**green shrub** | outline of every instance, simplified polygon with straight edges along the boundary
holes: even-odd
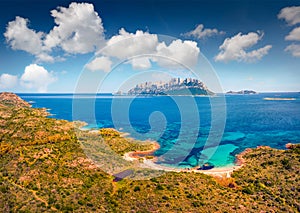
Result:
[[[253,194],[253,192],[249,187],[245,187],[247,188],[242,189],[242,192],[246,194]]]
[[[156,186],[156,189],[159,190],[164,190],[164,187],[163,186],[159,184],[159,185]]]
[[[135,192],[140,191],[140,187],[139,186],[135,186],[134,191]]]

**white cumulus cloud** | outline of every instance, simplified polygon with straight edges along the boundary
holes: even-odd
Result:
[[[110,57],[102,56],[101,57],[97,57],[88,64],[87,63],[86,68],[90,70],[91,71],[99,71],[101,70],[105,72],[109,72],[111,69],[112,61],[108,58]]]
[[[10,89],[16,86],[18,82],[18,78],[17,76],[4,73],[5,74],[0,75],[0,88],[5,89]]]
[[[63,7],[59,7],[55,10],[51,10],[51,14],[57,26],[54,27],[46,37],[44,42],[46,47],[50,49],[56,47],[60,47],[68,53],[76,54],[78,53],[82,54],[92,52],[100,46],[104,44],[104,30],[103,26],[102,21],[97,12],[95,12],[93,5],[88,3],[76,3],[72,2],[68,8]]]
[[[121,28],[118,35],[113,36],[112,38],[107,41],[107,46],[97,54],[104,54],[105,56],[114,57],[123,60],[129,60],[128,63],[130,63],[134,69],[147,69],[151,67],[151,61],[156,62],[161,66],[169,68],[181,67],[180,63],[192,67],[197,63],[198,57],[200,50],[197,46],[197,43],[192,41],[183,41],[179,39],[173,41],[168,45],[164,42],[159,42],[157,34],[152,34],[138,30],[134,33],[128,33],[125,29]],[[134,57],[136,56],[142,56],[140,57]]]
[[[6,33],[5,31],[4,35],[6,38],[6,40],[13,50],[22,50],[28,52],[32,54],[39,54],[42,50],[42,39],[44,35],[42,32],[37,32],[33,30],[28,28],[28,24],[29,22],[28,20],[21,17],[17,16],[14,21],[9,22],[6,28]]]
[[[48,86],[56,80],[52,72],[48,72],[45,68],[36,64],[31,64],[27,66],[26,66],[23,74],[21,77],[21,85],[29,89],[37,89],[38,92],[47,92],[47,90]]]
[[[8,44],[9,44],[12,49],[25,51],[35,56],[38,61],[49,62],[53,62],[56,60],[62,60],[62,58],[52,56],[57,50],[62,49],[64,52],[74,54],[83,54],[93,52],[105,44],[104,31],[102,21],[97,12],[95,12],[93,4],[83,3],[71,3],[68,8],[63,7],[59,7],[55,10],[51,10],[51,14],[54,19],[56,25],[48,34],[43,32],[38,32],[28,27],[29,20],[17,16],[14,21],[9,22],[7,26],[4,35]]]
[[[151,68],[151,63],[149,57],[143,57],[139,58],[133,58],[131,61],[131,62],[133,69],[138,70],[145,70]]]
[[[115,57],[121,59],[125,59],[134,56],[145,54],[149,54],[154,53],[158,44],[158,38],[156,34],[152,34],[138,30],[134,33],[130,33],[128,32],[123,28],[119,29],[119,34],[112,37],[107,41],[105,49],[103,50],[106,55]]]
[[[55,25],[49,33],[39,32],[29,28],[29,20],[19,17],[8,23],[4,36],[12,49],[25,51],[35,56],[38,62],[52,62],[65,59],[68,54],[84,54],[96,51],[103,47],[96,55],[100,55],[91,62],[86,67],[92,71],[101,70],[108,72],[112,64],[111,59],[128,60],[134,69],[147,69],[151,67],[151,62],[155,61],[163,66],[174,66],[174,60],[189,66],[195,65],[200,51],[195,42],[178,40],[172,42],[168,45],[158,40],[158,35],[138,30],[133,33],[128,32],[123,28],[120,29],[118,34],[109,39],[105,40],[103,23],[101,18],[95,10],[93,5],[88,3],[77,3],[73,2],[67,7],[59,7],[51,11],[51,15],[54,19]],[[196,29],[202,31],[200,37],[206,37],[220,32],[215,29],[204,29],[200,26]],[[169,62],[152,57],[152,55],[158,55],[170,58]],[[26,84],[28,87],[33,84],[31,83]]]
[[[278,15],[279,20],[280,19],[284,19],[289,25],[294,25],[300,23],[300,6],[293,6],[291,7],[286,7],[282,9]]]
[[[300,57],[300,45],[294,44],[290,44],[292,45],[287,46],[285,50],[285,51],[289,52],[295,57]]]
[[[216,28],[212,29],[206,28],[205,30],[203,24],[198,24],[195,29],[191,31],[184,34],[183,35],[196,38],[198,39],[202,39],[216,35],[226,34],[225,33],[225,32],[217,30]]]
[[[123,60],[130,58],[134,56],[138,56],[146,54],[153,54],[156,52],[156,48],[159,43],[158,38],[156,34],[152,34],[138,30],[134,33],[129,33],[123,28],[119,29],[119,34],[112,37],[107,41],[106,46],[102,51],[104,55],[117,58]],[[150,57],[146,57],[140,58],[134,58],[129,61],[134,69],[147,69],[151,67]]]
[[[300,6],[294,6],[290,7],[286,7],[282,9],[278,15],[279,20],[280,19],[284,19],[288,24],[289,25],[295,25],[300,23]],[[285,38],[285,40],[292,41],[300,41],[300,27],[295,27]],[[285,51],[290,53],[295,57],[300,57],[300,45],[296,44],[289,44],[285,49]]]
[[[179,64],[182,64],[189,67],[192,67],[197,64],[198,58],[199,52],[200,54],[200,50],[197,46],[197,43],[193,41],[183,41],[179,39],[173,41],[168,45],[166,45],[165,42],[160,43],[157,47],[157,55],[159,56],[163,56],[160,60],[158,56],[158,58],[155,58],[158,64],[164,67],[173,68],[180,66],[182,66]]]
[[[300,27],[298,27],[294,29],[289,33],[290,34],[286,36],[285,39],[286,40],[296,41],[300,41]]]
[[[219,54],[215,57],[215,61],[222,61],[226,62],[235,60],[236,61],[252,62],[255,61],[259,60],[269,52],[269,51],[272,47],[271,45],[267,45],[261,48],[247,52],[246,50],[251,47],[258,43],[258,41],[262,39],[263,35],[263,34],[251,32],[250,33],[243,35],[242,33],[238,33],[238,34],[230,38],[226,38],[223,43],[219,48],[220,50]]]

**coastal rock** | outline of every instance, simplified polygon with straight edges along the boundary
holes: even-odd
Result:
[[[295,149],[297,146],[297,144],[288,143],[285,145],[286,149]]]
[[[271,149],[271,147],[269,146],[257,146],[257,149]]]
[[[210,163],[206,163],[204,164],[199,168],[197,169],[200,170],[209,170],[215,168],[213,167],[215,166]]]
[[[241,153],[237,155],[236,156],[235,164],[238,166],[240,166],[244,165],[245,161],[244,157],[243,159],[244,155],[245,155],[250,152],[251,152],[252,149],[250,148],[245,149],[242,153]]]

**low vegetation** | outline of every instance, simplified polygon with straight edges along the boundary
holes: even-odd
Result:
[[[139,151],[145,151],[150,150],[154,148],[154,143],[153,143],[149,141],[144,142],[135,140],[129,138],[121,137],[120,133],[119,132],[115,130],[110,128],[105,128],[107,129],[100,129],[100,134],[105,141],[111,148],[113,150],[117,153],[121,155],[124,155],[125,153],[138,150]]]
[[[47,118],[45,110],[32,108],[28,106],[1,100],[0,94],[0,149],[0,212],[161,212],[300,212],[300,149],[298,145],[288,150],[277,150],[265,147],[250,150],[243,155],[246,165],[233,173],[231,178],[216,178],[198,173],[182,173],[170,172],[149,180],[136,180],[124,179],[115,183],[114,176],[105,172],[92,161],[92,149],[98,147],[97,152],[115,152],[120,156],[128,151],[145,150],[150,147],[150,143],[141,145],[129,139],[123,138],[117,131],[106,129],[93,133],[73,129],[73,124],[66,121]],[[130,163],[124,166],[131,167]]]

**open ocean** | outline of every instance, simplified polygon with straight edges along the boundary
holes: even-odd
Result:
[[[300,93],[263,93],[254,95],[225,95],[226,101],[224,108],[226,113],[226,121],[224,133],[221,139],[213,142],[217,147],[206,143],[211,129],[212,115],[209,97],[198,97],[184,96],[175,98],[180,101],[181,107],[171,98],[167,96],[139,97],[132,99],[125,96],[99,95],[95,98],[90,95],[81,95],[74,100],[72,94],[17,94],[24,99],[31,102],[34,107],[46,107],[54,118],[72,121],[72,119],[86,121],[89,125],[85,128],[95,128],[112,127],[124,132],[130,133],[130,137],[138,139],[149,139],[158,141],[161,147],[155,154],[159,159],[158,164],[180,167],[192,167],[209,162],[217,167],[224,167],[234,165],[235,155],[247,149],[263,145],[285,150],[285,143],[300,143]],[[293,98],[293,100],[267,100],[263,98]],[[196,109],[190,106],[191,100],[195,102]],[[74,102],[76,108],[74,113]]]

